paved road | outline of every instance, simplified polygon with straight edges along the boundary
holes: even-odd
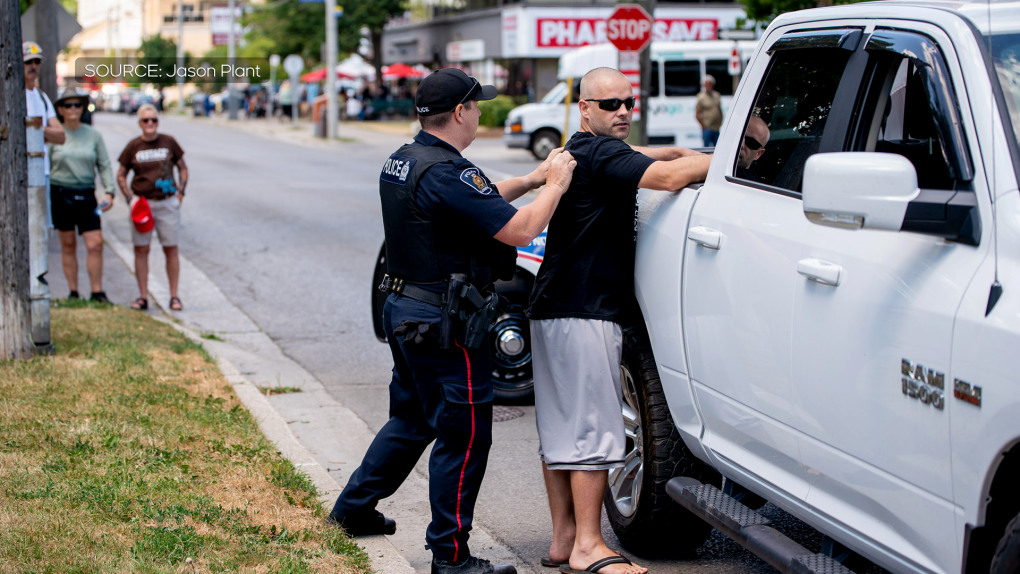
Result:
[[[183,210],[182,254],[209,276],[230,300],[252,319],[283,351],[319,379],[332,394],[377,430],[386,420],[390,360],[387,349],[373,338],[369,299],[375,257],[383,238],[377,183],[380,163],[406,137],[347,129],[341,132],[358,140],[342,144],[296,144],[198,120],[163,117],[161,130],[175,136],[184,148],[192,176]],[[526,562],[534,565],[547,551],[551,529],[538,460],[533,407],[524,407],[525,417],[495,425],[495,441],[475,520]],[[641,561],[660,573],[687,572],[769,572],[773,569],[716,532],[691,561]],[[523,176],[537,164],[526,151],[507,150],[498,139],[480,139],[465,153],[485,170]],[[133,118],[117,114],[96,114],[95,119],[113,158],[138,131]],[[803,524],[768,506],[769,515],[817,550],[821,539],[804,531]],[[127,220],[111,217],[104,220],[108,230],[128,242]],[[612,545],[616,543],[609,528],[603,527]],[[180,293],[186,307],[189,293]]]

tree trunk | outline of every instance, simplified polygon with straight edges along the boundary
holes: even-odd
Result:
[[[39,72],[39,89],[48,95],[51,101],[57,99],[57,83],[55,62],[59,52],[57,23],[56,0],[36,0],[35,26],[37,42],[44,53]]]
[[[383,81],[382,74],[383,61],[382,44],[382,28],[372,28],[370,33],[371,37],[373,57],[373,63],[376,74],[376,82],[378,86],[382,86]]]
[[[24,89],[24,68],[21,55],[22,34],[20,24],[20,8],[18,0],[0,0],[0,70],[3,74],[3,81],[0,87],[0,162],[4,167],[0,172],[0,269],[0,359],[27,358],[32,356],[34,348],[31,338],[30,288],[26,137],[25,122],[27,107]]]

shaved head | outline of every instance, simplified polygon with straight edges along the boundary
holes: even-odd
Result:
[[[616,100],[621,102],[633,96],[633,88],[629,79],[615,68],[601,67],[592,70],[584,75],[580,83],[580,99],[578,105],[581,116],[581,129],[602,136],[624,139],[629,135],[632,116],[632,111],[622,104],[613,110],[602,110],[598,102],[593,102],[588,100]]]
[[[582,78],[580,84],[580,99],[595,99],[607,97],[603,93],[613,88],[625,84],[627,88],[632,90],[629,79],[623,74],[614,68],[604,67],[600,67],[587,72]]]

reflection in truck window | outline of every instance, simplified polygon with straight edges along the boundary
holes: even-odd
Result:
[[[991,55],[1004,96],[1016,140],[1020,142],[1020,34],[1016,33],[991,34]]]
[[[828,114],[845,67],[851,53],[847,50],[811,48],[807,49],[783,50],[775,53],[749,117],[745,122],[745,130],[751,117],[760,117],[770,129],[770,136],[763,155],[749,168],[759,182],[794,191],[800,191],[804,165],[808,157],[817,152]],[[735,164],[734,177],[750,179],[745,172],[739,173]]]
[[[665,96],[693,96],[698,94],[701,89],[701,79],[700,60],[687,60],[685,61],[664,61],[664,72]]]

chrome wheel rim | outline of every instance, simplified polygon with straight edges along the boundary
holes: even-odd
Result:
[[[530,345],[530,330],[523,306],[511,304],[504,315],[498,318],[490,329],[492,368],[492,382],[495,387],[510,390],[524,389],[532,384],[532,357]]]
[[[623,399],[622,414],[626,440],[624,465],[609,472],[608,483],[616,509],[623,517],[631,517],[636,513],[639,502],[643,476],[642,439],[643,435],[641,423],[639,401],[633,376],[625,365],[621,365],[621,382]]]

